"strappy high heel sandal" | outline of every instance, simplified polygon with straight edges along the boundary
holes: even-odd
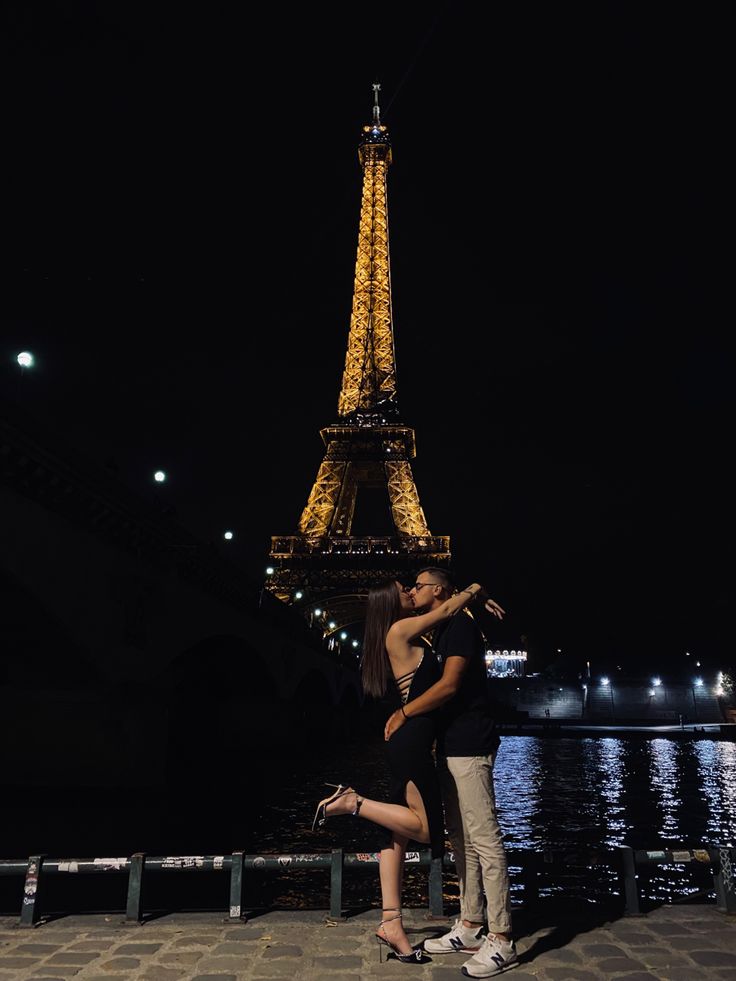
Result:
[[[379,961],[382,962],[383,945],[386,945],[395,955],[397,959],[403,963],[422,963],[423,955],[421,948],[413,948],[409,953],[402,953],[396,945],[380,934],[376,932],[376,936],[379,943]],[[395,912],[396,915],[382,920],[379,926],[379,930],[386,923],[402,918],[401,910],[397,908],[386,908],[381,912]]]
[[[325,783],[326,786],[335,788],[335,792],[328,797],[320,801],[317,806],[312,825],[313,832],[317,826],[322,827],[327,819],[326,807],[340,797],[349,792],[354,792],[350,786],[341,784],[336,785],[331,783]]]

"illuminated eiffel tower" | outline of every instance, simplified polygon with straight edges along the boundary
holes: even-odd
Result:
[[[449,537],[430,534],[413,478],[410,461],[415,457],[415,431],[400,421],[397,399],[391,292],[386,175],[392,157],[388,129],[380,122],[379,85],[374,83],[373,123],[364,127],[358,151],[363,173],[362,195],[350,330],[336,422],[320,431],[326,450],[295,535],[272,537],[270,556],[272,572],[264,585],[283,602],[304,604],[305,613],[313,620],[315,606],[320,608],[325,635],[362,620],[367,590],[385,576],[403,580],[423,565],[450,565]],[[393,533],[357,537],[351,534],[357,503],[359,509],[362,491],[385,491]]]

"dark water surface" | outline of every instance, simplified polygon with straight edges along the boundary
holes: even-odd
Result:
[[[499,818],[510,855],[518,851],[560,850],[571,854],[587,848],[604,852],[624,845],[651,850],[712,847],[736,842],[736,743],[722,740],[607,737],[584,738],[504,736],[495,767],[495,785]],[[284,779],[294,789],[264,809],[255,852],[310,852],[339,846],[348,851],[371,851],[375,847],[369,823],[344,816],[327,822],[322,831],[312,834],[307,828],[316,800],[323,794],[318,781],[348,782],[365,794],[381,797],[384,788],[381,745],[367,745],[360,751],[334,749],[332,765],[325,769],[324,760],[302,760]],[[615,867],[606,870],[572,866],[566,874],[540,880],[541,894],[565,893],[593,900],[618,889]],[[654,899],[670,900],[698,894],[712,887],[707,867],[658,867],[649,878],[646,891]],[[426,872],[409,872],[407,884],[416,904],[426,903]],[[511,859],[512,887],[520,890],[519,868]],[[286,887],[284,903],[298,898]],[[346,875],[345,892],[351,891]],[[449,882],[448,899],[454,894]]]
[[[593,902],[618,891],[615,865],[592,868],[574,859],[585,848],[606,853],[624,844],[651,850],[712,847],[736,842],[736,743],[723,740],[626,737],[618,736],[590,738],[503,736],[494,776],[499,816],[509,853],[513,892],[521,890],[519,851],[563,850],[571,856],[566,870],[540,874],[540,893],[580,897]],[[328,792],[323,781],[348,783],[365,795],[381,799],[387,790],[382,741],[305,744],[287,754],[250,747],[209,781],[207,773],[193,773],[190,783],[170,791],[25,791],[22,801],[10,795],[1,858],[19,858],[39,851],[55,858],[125,856],[141,850],[151,855],[219,855],[241,849],[250,854],[312,854],[340,847],[349,852],[374,852],[378,844],[369,822],[347,816],[329,820],[322,830],[310,831],[316,802]],[[323,870],[291,869],[279,873],[249,873],[246,880],[250,905],[329,907],[329,874]],[[708,866],[658,866],[643,885],[650,898],[669,901],[713,894]],[[227,907],[228,876],[215,873],[166,873],[178,877],[175,890],[180,908]],[[102,886],[97,875],[92,899],[91,886],[49,880],[48,898],[65,906],[75,894],[80,908],[124,907],[125,875]],[[346,906],[379,905],[377,866],[369,864],[365,870],[350,868],[344,875],[343,893]],[[406,905],[426,905],[426,870],[406,866]],[[19,881],[0,880],[0,904],[5,913],[19,912]],[[171,902],[171,877],[167,890],[150,876],[148,906]],[[446,898],[450,907],[456,895],[454,876],[446,872]]]

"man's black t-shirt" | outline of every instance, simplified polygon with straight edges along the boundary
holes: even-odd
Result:
[[[500,741],[491,711],[488,689],[484,644],[481,632],[471,616],[462,611],[434,630],[433,650],[443,668],[447,657],[456,656],[467,658],[468,662],[458,692],[442,707],[438,738],[438,754],[448,756],[470,756],[487,755],[497,750]]]

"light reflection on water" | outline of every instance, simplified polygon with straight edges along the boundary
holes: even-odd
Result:
[[[678,836],[678,816],[677,811],[682,802],[679,796],[679,779],[678,764],[681,748],[680,744],[668,739],[658,738],[652,740],[649,745],[651,756],[650,770],[651,774],[651,784],[660,818],[659,836],[664,840],[675,840]]]
[[[562,892],[592,900],[619,890],[615,866],[588,867],[574,857],[586,849],[615,850],[623,844],[646,850],[711,847],[736,841],[736,742],[702,739],[689,740],[612,737],[585,738],[504,736],[496,763],[495,788],[500,821],[508,849],[570,852],[568,866],[551,877],[540,876],[540,893]],[[334,746],[293,763],[290,772],[281,771],[280,793],[264,810],[247,848],[248,852],[311,853],[342,847],[347,851],[374,851],[381,846],[369,822],[346,817],[329,821],[320,832],[309,831],[315,804],[325,792],[323,781],[349,782],[363,794],[381,799],[387,793],[382,742],[360,746]],[[708,866],[651,867],[651,874],[642,875],[640,884],[650,898],[669,900],[698,893],[711,896],[712,882]],[[273,884],[272,900],[282,905],[329,905],[329,880],[322,873],[299,872]],[[370,865],[366,870],[344,875],[343,885],[346,904],[379,904],[377,867]],[[406,869],[407,905],[426,905],[426,871]],[[454,899],[454,877],[446,873],[447,899]],[[511,861],[512,887],[517,892],[519,866]]]
[[[730,829],[726,836],[733,843],[736,833],[736,743],[702,741],[694,744],[692,750],[697,760],[701,786],[701,797],[704,804],[705,834],[717,840],[723,837],[723,826],[727,821]]]

